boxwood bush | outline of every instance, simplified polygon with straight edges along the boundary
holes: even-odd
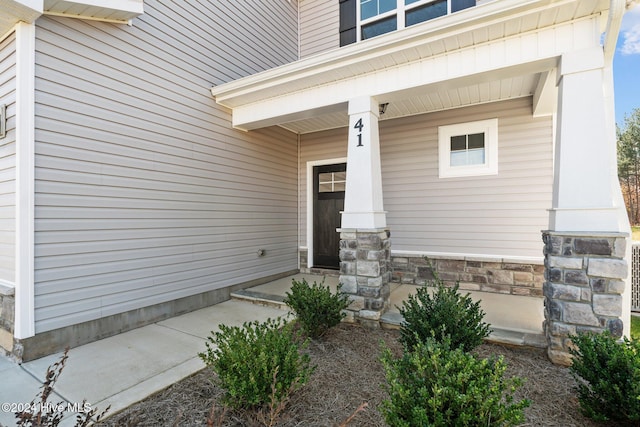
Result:
[[[387,423],[392,427],[427,426],[507,426],[521,424],[524,420],[523,409],[529,405],[529,400],[514,401],[513,391],[522,384],[522,380],[516,377],[504,378],[506,366],[502,358],[479,359],[459,348],[451,349],[446,338],[442,343],[430,337],[415,344],[411,350],[406,349],[401,358],[395,359],[388,348],[383,348],[382,361],[386,376],[386,388],[390,399],[383,401],[380,409]]]
[[[479,302],[473,302],[469,294],[463,295],[459,293],[459,283],[449,289],[435,274],[435,280],[431,283],[435,288],[432,296],[429,287],[419,287],[414,295],[409,295],[400,308],[400,313],[404,318],[400,328],[400,340],[406,348],[412,349],[417,343],[433,337],[439,341],[448,340],[453,348],[461,347],[464,351],[469,351],[482,343],[484,338],[490,334],[490,325],[483,321],[485,313],[481,308]]]
[[[269,319],[265,322],[244,322],[243,327],[220,325],[220,332],[215,332],[207,339],[205,352],[199,354],[200,358],[217,374],[217,379],[226,392],[225,403],[232,407],[249,407],[282,402],[294,391],[306,383],[313,371],[309,356],[301,351],[308,345],[306,341],[301,344],[294,331],[292,324],[279,317],[275,320]]]
[[[598,421],[635,421],[637,426],[640,419],[640,341],[631,341],[625,338],[619,343],[608,331],[601,334],[581,334],[570,337],[576,348],[569,349],[574,358],[570,370],[578,384],[576,388],[582,412],[587,416]]]
[[[293,279],[290,292],[287,292],[284,302],[289,306],[294,313],[303,330],[312,338],[317,338],[323,335],[329,329],[339,324],[345,315],[344,310],[348,307],[350,303],[348,295],[341,292],[341,285],[338,285],[337,292],[333,294],[329,287],[324,285],[324,281],[319,284],[315,282],[310,286],[305,278],[300,281]]]

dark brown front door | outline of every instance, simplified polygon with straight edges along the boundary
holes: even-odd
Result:
[[[341,212],[344,208],[344,203],[346,180],[346,163],[330,165],[315,166],[313,171],[314,183],[313,263],[314,267],[339,269],[339,247],[340,237],[336,229],[341,227]]]

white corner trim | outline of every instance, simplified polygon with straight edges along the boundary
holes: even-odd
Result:
[[[16,203],[15,286],[15,338],[23,339],[35,335],[34,278],[34,190],[35,108],[35,25],[21,22],[16,25]]]
[[[321,160],[307,161],[306,166],[306,245],[308,249],[307,262],[307,267],[310,268],[313,264],[313,215],[314,211],[313,200],[313,170],[314,166],[330,165],[333,164],[347,163],[347,157],[341,157],[343,158],[323,159]]]

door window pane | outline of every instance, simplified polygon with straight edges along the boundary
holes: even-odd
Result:
[[[345,191],[346,185],[346,172],[334,172],[318,173],[318,180],[319,182],[318,187],[318,192],[320,193],[341,192]]]

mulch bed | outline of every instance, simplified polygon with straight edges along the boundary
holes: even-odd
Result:
[[[399,332],[392,330],[367,330],[350,324],[342,324],[331,330],[320,340],[312,341],[308,349],[316,369],[309,382],[292,396],[278,420],[277,426],[338,426],[354,415],[348,426],[386,426],[377,408],[386,397],[383,388],[384,374],[379,358],[381,340],[399,354],[401,350],[398,340]],[[205,369],[108,418],[100,426],[205,426],[214,409],[211,426],[251,426],[260,425],[256,411],[224,411],[217,404],[224,392],[214,384],[212,371]],[[508,365],[507,375],[515,375],[527,379],[517,393],[518,399],[527,398],[533,402],[525,411],[527,426],[603,426],[582,416],[573,389],[575,382],[567,368],[556,366],[549,362],[543,350],[484,344],[475,351],[481,356],[503,355]],[[364,402],[367,407],[353,415]]]

